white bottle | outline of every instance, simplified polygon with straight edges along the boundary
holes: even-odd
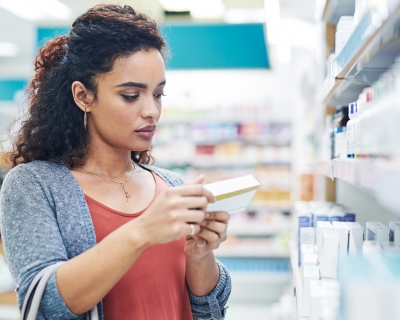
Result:
[[[355,131],[355,126],[356,122],[355,120],[357,116],[357,102],[354,102],[349,104],[349,116],[350,120],[347,123],[346,137],[347,153],[347,158],[354,158],[354,149],[355,143],[354,139]]]

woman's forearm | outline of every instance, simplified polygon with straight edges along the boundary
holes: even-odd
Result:
[[[219,269],[212,251],[205,256],[199,260],[195,260],[187,259],[186,272],[186,280],[188,287],[189,291],[193,294],[197,296],[204,296],[210,293],[214,289],[217,284],[219,280]]]
[[[104,297],[129,269],[147,246],[145,239],[136,231],[141,229],[134,226],[136,221],[132,221],[113,232],[92,248],[70,260],[63,264],[58,270],[56,275],[57,283],[61,296],[68,307],[73,313],[78,315],[86,312],[95,306]],[[132,232],[133,227],[136,232]]]

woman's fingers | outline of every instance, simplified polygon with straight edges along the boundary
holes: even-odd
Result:
[[[186,230],[187,229],[186,235],[194,237],[195,235],[200,233],[201,229],[200,225],[191,223],[189,223],[188,222]]]
[[[208,202],[211,203],[215,202],[215,199],[212,193],[201,185],[199,184],[195,184],[197,185],[188,185],[177,187],[172,188],[169,190],[172,190],[180,195],[184,197],[193,196],[202,196],[206,197]]]
[[[207,241],[207,244],[214,248],[218,247],[221,241],[219,235],[216,233],[207,229],[203,228],[202,227],[200,233],[198,233],[198,236]],[[198,244],[201,245],[202,243]]]
[[[205,239],[196,234],[192,237],[198,247],[201,248],[206,247],[208,243],[207,242]]]
[[[226,224],[227,224],[230,218],[230,214],[226,212],[221,211],[218,211],[214,212],[207,212],[206,217],[207,220],[214,220],[222,222]]]
[[[227,228],[227,224],[221,222],[208,220],[204,220],[200,225],[205,228],[211,231],[216,233],[220,236],[222,234],[226,232]]]

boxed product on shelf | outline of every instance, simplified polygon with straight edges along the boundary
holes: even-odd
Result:
[[[338,55],[342,50],[355,29],[354,20],[353,16],[342,16],[339,20],[339,21],[336,28],[335,41],[335,54]]]
[[[383,224],[379,222],[367,222],[366,227],[366,240],[372,241],[376,241],[380,242],[389,241],[389,239],[390,229],[386,226]]]
[[[320,278],[320,267],[316,266],[307,265],[303,267],[302,276],[302,286],[303,284],[302,293],[302,316],[309,317],[310,313],[310,284],[312,280],[319,280]]]
[[[339,248],[340,258],[347,257],[348,253],[349,239],[349,234],[350,230],[348,226],[345,222],[338,221],[334,221],[333,220],[332,225],[335,231],[338,233],[339,237]]]
[[[389,222],[390,236],[390,241],[400,244],[400,221],[391,221]]]
[[[362,250],[362,247],[364,239],[364,228],[357,222],[346,222],[346,223],[349,228],[349,255],[361,254]]]
[[[339,259],[339,251],[340,241],[339,234],[335,230],[323,229],[322,232],[322,239],[321,248],[318,254],[321,278],[326,278],[335,279],[337,278],[337,274]]]

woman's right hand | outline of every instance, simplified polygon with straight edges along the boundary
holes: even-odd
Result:
[[[200,184],[194,184],[170,188],[160,194],[142,215],[132,221],[136,226],[135,233],[140,235],[146,246],[165,243],[179,239],[184,236],[190,235],[192,231],[190,224],[193,224],[196,234],[200,232],[200,224],[205,218],[207,204],[215,201],[214,197],[211,192],[206,189]]]

